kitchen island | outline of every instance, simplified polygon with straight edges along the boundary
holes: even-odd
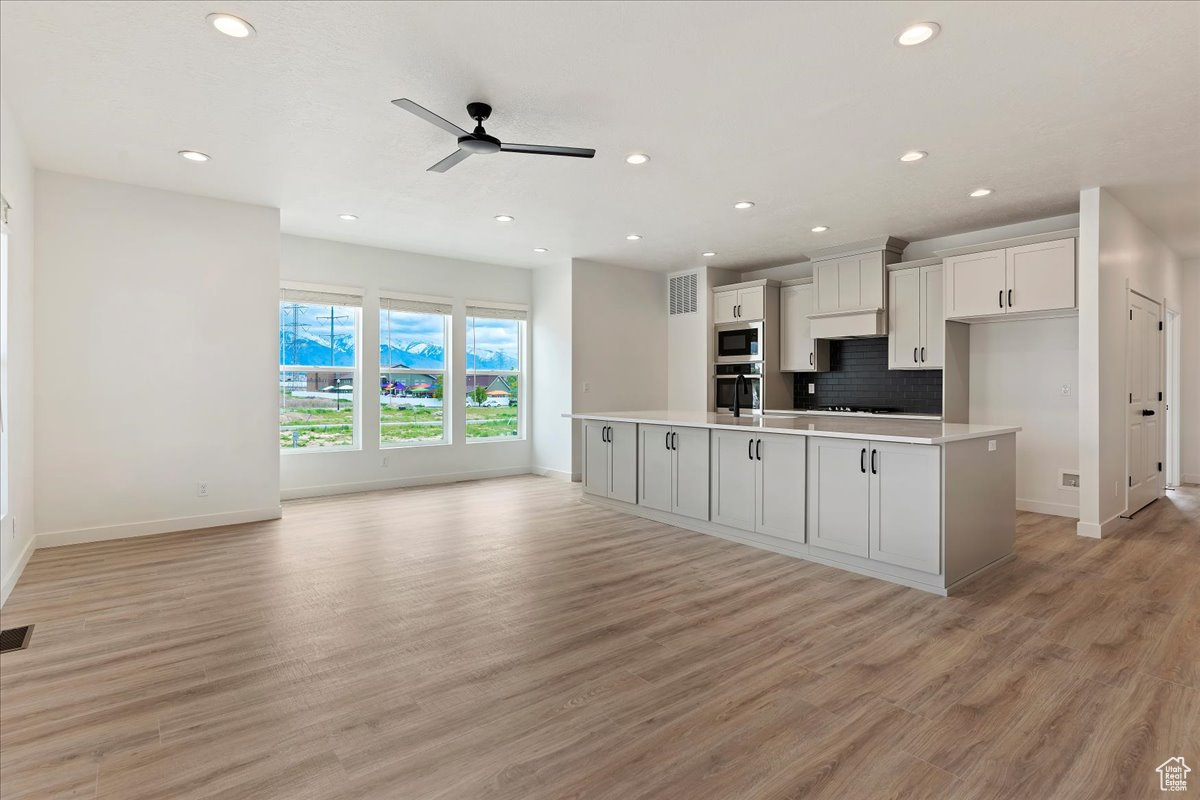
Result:
[[[1011,558],[1015,527],[1015,437],[1020,427],[871,417],[752,415],[679,411],[634,411],[568,414],[582,422],[584,499],[588,501],[673,525],[945,595],[986,570]]]

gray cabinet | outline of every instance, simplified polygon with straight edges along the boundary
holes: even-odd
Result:
[[[829,369],[828,340],[816,340],[812,338],[809,316],[814,310],[814,285],[810,282],[805,284],[786,285],[780,291],[780,370],[786,372],[823,372]]]
[[[815,546],[933,574],[941,573],[941,452],[937,446],[815,437],[809,439],[808,515],[810,543]]]
[[[712,520],[720,524],[799,542],[805,542],[804,496],[806,457],[804,437],[781,434],[761,434],[738,431],[714,430],[711,439],[712,461]]]
[[[638,449],[640,462],[638,472],[638,503],[647,507],[703,520],[709,520],[709,433],[707,429],[644,424],[638,426]]]
[[[1071,238],[948,257],[944,260],[945,316],[951,319],[966,319],[974,317],[991,317],[1013,313],[1054,311],[1074,308],[1076,304],[1076,252],[1075,239]]]
[[[809,439],[808,504],[809,544],[862,557],[867,557],[869,550],[869,473],[867,467],[869,441],[813,437]]]
[[[763,319],[765,310],[765,291],[763,285],[715,291],[713,295],[713,323],[720,324]]]
[[[892,271],[889,277],[889,313],[888,317],[889,353],[889,369],[941,369],[944,365],[944,351],[945,321],[943,299],[943,268],[939,265]]]
[[[870,514],[870,559],[935,574],[941,571],[941,516],[940,449],[932,446],[879,442],[872,442],[869,456],[871,509]]]
[[[583,463],[584,468],[583,487],[585,492],[635,504],[637,497],[637,425],[633,423],[610,422],[587,420],[584,424],[583,440],[584,444]]]

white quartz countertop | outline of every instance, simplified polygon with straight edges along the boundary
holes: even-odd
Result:
[[[749,430],[773,433],[898,442],[932,445],[1015,433],[1021,430],[1020,426],[961,423],[881,417],[779,416],[745,414],[737,418],[728,413],[652,410],[648,411],[587,412],[562,415],[574,419],[697,427],[727,430]]]

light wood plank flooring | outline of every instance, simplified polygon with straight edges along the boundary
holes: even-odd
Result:
[[[1200,489],[1174,492],[1109,540],[1079,539],[1072,520],[1021,513],[1016,558],[953,598],[943,598],[581,504],[578,487],[532,476],[473,483],[288,503],[283,521],[37,551],[2,613],[4,627],[36,622],[31,649],[0,657],[0,792],[5,800],[30,797],[175,798],[413,798],[620,798],[1159,798],[1156,765],[1183,755],[1200,792]]]

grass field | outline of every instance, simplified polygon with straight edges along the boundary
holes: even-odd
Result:
[[[354,413],[351,401],[344,399],[339,402],[318,398],[299,398],[281,395],[280,424],[280,448],[346,447],[353,444],[353,423]],[[404,408],[382,405],[380,411],[381,445],[440,441],[442,437],[442,408],[427,406]],[[518,409],[514,407],[480,407],[468,406],[466,410],[467,439],[512,438],[518,436]]]

